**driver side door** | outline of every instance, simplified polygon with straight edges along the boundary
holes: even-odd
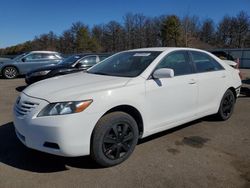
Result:
[[[175,51],[165,56],[156,67],[155,70],[162,68],[169,68],[174,70],[174,77],[170,78],[164,78],[158,79],[150,78],[146,81],[145,85],[146,93],[146,100],[147,122],[149,122],[147,130],[152,133],[153,133],[170,128],[177,125],[176,124],[185,122],[195,117],[197,109],[198,87],[196,81],[196,77],[189,59],[188,53],[185,51]]]

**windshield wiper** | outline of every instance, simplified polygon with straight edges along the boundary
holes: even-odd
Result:
[[[87,73],[94,74],[102,75],[106,75],[111,76],[109,74],[101,72],[91,72],[87,71]]]

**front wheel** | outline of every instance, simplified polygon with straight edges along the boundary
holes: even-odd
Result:
[[[13,79],[17,77],[18,76],[18,72],[16,68],[11,66],[7,66],[9,67],[5,67],[3,70],[3,76],[8,79]]]
[[[112,112],[102,117],[98,122],[95,128],[92,136],[91,151],[91,157],[100,165],[106,167],[113,166],[121,163],[129,157],[133,151],[137,143],[139,134],[137,124],[135,120],[128,114],[123,112]]]
[[[221,120],[226,120],[230,118],[233,112],[234,107],[236,99],[232,91],[231,90],[227,90],[223,97],[221,101],[219,111],[218,109],[217,117]]]

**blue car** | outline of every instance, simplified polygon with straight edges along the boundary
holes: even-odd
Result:
[[[61,61],[62,61],[62,57],[58,52],[48,51],[33,51],[31,52],[22,54],[13,59],[7,60],[1,60],[0,63],[0,75],[8,79],[12,79],[18,76],[19,75],[25,75],[26,73],[31,71],[35,69],[50,65],[56,64]]]

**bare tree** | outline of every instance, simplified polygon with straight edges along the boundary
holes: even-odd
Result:
[[[37,50],[56,50],[64,53],[69,54],[87,51],[99,52],[100,51],[112,51],[114,52],[129,49],[145,47],[162,46],[186,46],[202,48],[223,47],[235,48],[250,47],[250,20],[249,15],[245,12],[241,11],[238,15],[231,17],[226,15],[216,26],[211,19],[207,19],[201,25],[198,17],[186,15],[181,19],[175,15],[164,15],[157,17],[147,17],[142,14],[136,14],[128,13],[123,18],[123,22],[112,21],[106,24],[93,26],[90,30],[88,26],[81,22],[73,23],[71,27],[65,31],[59,36],[52,32],[47,33],[36,36],[33,40],[3,49],[0,49],[0,54],[18,54],[26,51]]]
[[[104,44],[105,42],[104,50],[106,51],[110,51],[114,52],[119,51],[124,49],[125,47],[124,42],[125,44],[124,38],[125,40],[125,34],[122,25],[115,21],[110,21],[109,23],[104,26]]]
[[[190,44],[194,38],[197,38],[199,31],[199,18],[196,16],[191,16],[188,15],[184,16],[181,22],[182,24],[183,37],[184,43],[185,46],[188,47],[190,46]]]
[[[206,42],[204,43],[210,44],[214,43],[215,37],[215,28],[213,20],[209,19],[206,19],[202,24],[200,33],[200,37],[201,41]]]
[[[249,31],[250,27],[250,21],[249,17],[246,12],[241,11],[236,17],[235,19],[236,25],[234,26],[235,28],[235,34],[236,42],[235,46],[239,48],[243,48],[248,35],[247,35]]]
[[[217,39],[216,37],[218,44],[219,42],[219,46],[224,47],[230,47],[232,45],[233,39],[233,18],[228,16],[225,16],[220,22],[217,29]]]

